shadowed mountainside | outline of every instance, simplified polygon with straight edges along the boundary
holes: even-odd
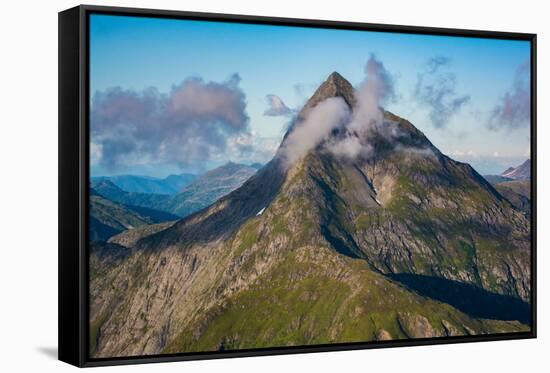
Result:
[[[177,216],[161,211],[140,207],[124,205],[119,203],[114,202],[105,198],[93,189],[90,189],[90,239],[93,241],[105,241],[111,237],[125,230],[132,229],[151,224],[169,221],[178,220]]]

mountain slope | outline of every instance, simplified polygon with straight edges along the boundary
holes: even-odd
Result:
[[[516,180],[512,181],[501,182],[494,185],[499,192],[502,195],[515,206],[520,210],[527,214],[531,214],[531,184],[530,180]]]
[[[115,250],[121,260],[101,260],[102,247],[95,250],[94,267],[90,290],[92,348],[95,357],[248,348],[508,332],[529,329],[530,269],[529,221],[470,166],[445,157],[409,122],[385,111],[382,131],[399,135],[390,139],[380,131],[358,140],[372,145],[374,155],[350,159],[335,156],[321,144],[291,166],[285,164],[282,152],[239,187],[208,207],[155,232],[127,242]],[[342,97],[347,104],[354,107],[353,87],[338,74],[331,74],[297,117],[305,117],[308,111],[329,97]],[[299,119],[290,130],[300,125]]]
[[[180,216],[186,216],[203,208],[210,205],[221,197],[241,186],[245,181],[257,171],[257,167],[248,166],[229,162],[229,163],[209,171],[199,177],[193,182],[185,187],[176,195],[169,202],[165,209]]]
[[[510,181],[514,180],[513,179],[499,175],[484,175],[484,178],[489,182],[494,185],[498,184],[499,183]]]
[[[91,186],[105,197],[122,204],[162,211],[182,217],[189,215],[210,205],[219,199],[242,185],[251,176],[257,172],[259,165],[249,166],[230,162],[224,165],[211,170],[195,179],[174,195],[136,192],[129,192],[122,189],[109,179],[96,179],[92,180]]]
[[[163,212],[145,208],[128,206],[111,201],[103,197],[92,188],[90,191],[90,239],[93,241],[105,241],[111,237],[123,231],[132,229],[150,224],[168,221],[177,219],[176,216]]]
[[[530,159],[529,159],[520,165],[516,167],[511,167],[504,171],[501,175],[501,176],[516,180],[521,180],[530,179],[531,175],[531,164]]]
[[[142,193],[124,191],[112,182],[112,181],[104,179],[91,181],[91,187],[98,193],[108,199],[121,204],[138,207],[146,208],[168,212],[164,207],[172,197],[166,194]]]
[[[198,176],[194,174],[184,173],[180,174],[175,175],[175,174],[170,175],[163,179],[164,183],[171,187],[175,194],[195,180]]]
[[[121,189],[127,192],[142,193],[165,194],[175,194],[181,190],[185,186],[192,182],[196,177],[196,175],[190,174],[181,174],[179,175],[170,175],[163,179],[154,177],[134,175],[125,175],[93,177],[91,181],[97,181],[108,180]]]

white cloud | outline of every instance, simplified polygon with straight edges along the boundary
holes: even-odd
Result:
[[[295,109],[289,108],[279,96],[272,94],[266,95],[266,101],[268,105],[268,109],[265,110],[264,115],[269,116],[289,116],[295,114]]]
[[[287,165],[291,165],[297,160],[305,156],[309,151],[313,149],[329,136],[332,130],[341,126],[349,119],[350,113],[350,109],[344,100],[339,97],[331,97],[321,102],[311,109],[306,118],[295,126],[291,131],[285,141],[281,150]]]
[[[429,116],[433,125],[437,128],[441,128],[446,127],[452,117],[460,111],[470,100],[470,95],[459,95],[457,92],[457,82],[456,75],[452,72],[446,70],[450,63],[450,59],[443,56],[438,56],[430,59],[426,65],[426,70],[418,75],[414,95],[415,99],[422,105],[429,108]]]
[[[229,139],[250,131],[245,96],[239,85],[240,78],[236,74],[224,82],[206,82],[199,78],[189,78],[174,86],[168,94],[162,94],[152,88],[141,91],[125,90],[117,87],[95,93],[92,102],[90,121],[91,140],[94,144],[94,159],[97,165],[109,171],[114,171],[140,164],[159,165],[198,166],[209,161],[219,153],[225,152]]]

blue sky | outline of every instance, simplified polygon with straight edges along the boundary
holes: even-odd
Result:
[[[529,157],[529,125],[516,121],[501,126],[498,120],[493,128],[487,125],[507,96],[514,99],[515,80],[520,66],[529,62],[529,42],[373,32],[146,18],[98,15],[92,15],[90,25],[90,59],[92,112],[94,108],[94,95],[117,87],[137,95],[154,86],[157,96],[169,95],[173,88],[191,77],[200,78],[204,84],[211,82],[236,84],[245,96],[248,135],[254,136],[254,145],[272,147],[280,139],[289,120],[289,116],[266,116],[266,96],[272,94],[280,97],[289,108],[299,108],[332,71],[337,71],[356,86],[364,79],[364,66],[371,54],[375,54],[394,79],[396,98],[385,108],[408,119],[427,136],[442,151],[455,159],[469,162],[482,173],[496,173]],[[189,171],[196,172],[213,167],[224,161],[224,156],[216,156],[212,149],[208,160],[199,166],[170,158],[157,159],[158,154],[137,159],[135,154],[126,156],[127,164],[107,165],[101,161],[101,142],[110,140],[99,129],[95,131],[92,120],[92,174],[143,173],[160,176],[170,173]],[[435,124],[431,115],[437,108],[432,100],[418,97],[425,91],[418,91],[419,80],[437,82],[443,79],[448,82],[453,81],[443,100],[449,105],[454,99],[467,98],[447,116],[443,125]],[[429,61],[437,58],[446,62],[431,76]],[[265,161],[266,153],[261,153],[264,159],[252,159],[258,154],[249,152],[250,161]],[[225,158],[232,157],[225,143]],[[116,151],[124,151],[128,147],[118,146]],[[236,73],[241,80],[230,80]],[[232,131],[228,136],[239,136]]]

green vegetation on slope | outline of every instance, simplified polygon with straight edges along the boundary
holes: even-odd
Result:
[[[465,335],[474,330],[478,333],[528,330],[526,326],[513,322],[474,320],[448,305],[418,296],[383,276],[373,273],[364,260],[344,259],[324,248],[305,247],[289,253],[278,267],[264,276],[250,288],[229,299],[224,305],[210,311],[202,320],[207,320],[206,324],[197,323],[192,327],[186,328],[162,352],[195,351],[211,351],[223,349],[265,348],[269,347],[354,342],[375,340],[384,334],[394,339],[451,335]]]
[[[529,312],[529,228],[526,218],[470,167],[445,157],[411,123],[387,114],[394,137],[372,134],[364,140],[373,145],[374,156],[352,161],[334,156],[319,147],[284,172],[276,158],[239,188],[208,208],[167,228],[135,241],[129,236],[125,240],[131,247],[129,257],[113,267],[107,260],[91,260],[92,266],[98,265],[91,286],[92,321],[96,330],[95,356],[100,357],[283,346],[527,331],[529,319],[517,313],[485,312],[497,308],[491,300],[513,300],[509,303]],[[485,309],[473,309],[461,301],[472,293],[482,299]],[[338,92],[338,75],[332,75],[328,88],[318,92]],[[104,319],[100,316],[111,307],[110,317]],[[448,291],[453,297],[440,297]]]

